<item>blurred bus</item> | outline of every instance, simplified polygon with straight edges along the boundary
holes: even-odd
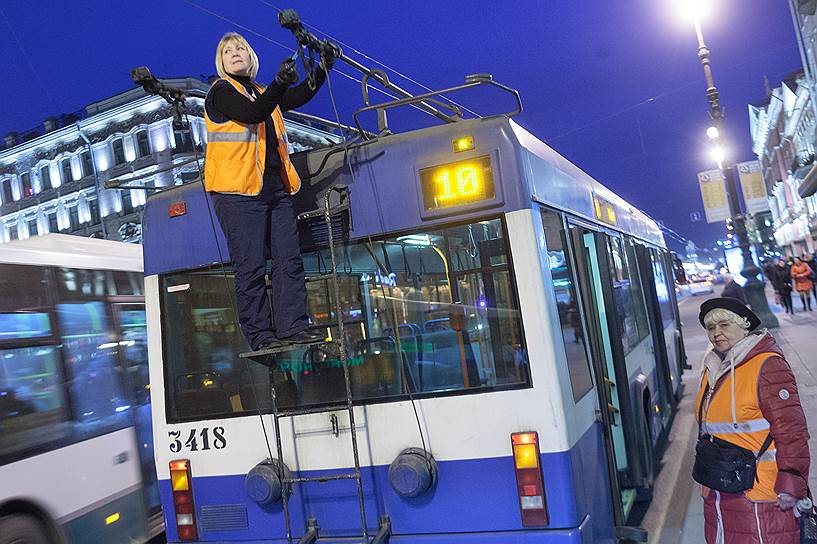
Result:
[[[100,542],[143,543],[163,530],[153,454],[147,358],[141,246],[58,234],[0,244],[0,544],[13,543]]]

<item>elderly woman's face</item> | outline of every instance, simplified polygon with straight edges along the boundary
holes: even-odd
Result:
[[[748,331],[730,319],[723,321],[718,321],[707,324],[707,331],[709,340],[718,352],[725,353],[730,349],[739,341],[748,335]]]
[[[226,43],[222,50],[222,60],[225,70],[229,73],[237,75],[249,75],[250,65],[250,56],[247,47],[235,40],[231,40]]]

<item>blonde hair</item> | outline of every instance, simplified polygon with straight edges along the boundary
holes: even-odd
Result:
[[[707,327],[717,322],[733,322],[742,328],[747,330],[751,327],[749,321],[745,318],[729,310],[721,308],[716,308],[707,313],[704,319],[704,325]]]
[[[219,76],[223,78],[230,76],[223,65],[222,53],[227,44],[232,42],[246,47],[249,55],[250,67],[247,74],[254,80],[259,70],[259,60],[257,55],[253,49],[242,35],[234,32],[228,32],[223,35],[218,44],[216,49],[215,60],[216,69]]]

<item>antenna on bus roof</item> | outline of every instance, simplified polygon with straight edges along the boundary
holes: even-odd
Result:
[[[292,9],[284,9],[279,12],[278,19],[282,27],[292,32],[298,45],[297,52],[305,66],[312,61],[312,54],[316,52],[319,56],[331,56],[363,74],[362,85],[363,100],[366,106],[370,105],[368,94],[368,84],[369,80],[376,82],[384,88],[396,94],[400,98],[415,98],[411,93],[391,82],[383,70],[369,68],[345,55],[340,47],[330,40],[322,40],[304,27],[297,12]],[[429,114],[447,123],[453,123],[462,118],[462,112],[458,107],[433,99],[427,99],[416,103],[419,108]],[[381,132],[388,132],[388,126],[385,111],[378,111],[378,127]],[[450,114],[445,113],[438,108],[449,110]]]

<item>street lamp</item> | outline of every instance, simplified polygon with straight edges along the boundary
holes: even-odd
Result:
[[[710,52],[704,41],[700,23],[701,18],[705,15],[709,2],[705,0],[683,0],[678,3],[687,16],[693,20],[698,44],[698,56],[703,67],[707,86],[706,94],[710,107],[710,113],[714,126],[707,130],[707,135],[721,148],[720,161],[716,160],[725,180],[730,213],[743,260],[742,276],[748,280],[744,288],[748,304],[761,320],[763,326],[771,328],[778,326],[778,321],[771,312],[765,294],[764,284],[758,277],[760,271],[752,259],[745,217],[742,212],[738,195],[733,166],[723,152],[723,143],[726,139],[724,127],[724,116],[719,97],[719,93],[714,83],[710,60]]]

